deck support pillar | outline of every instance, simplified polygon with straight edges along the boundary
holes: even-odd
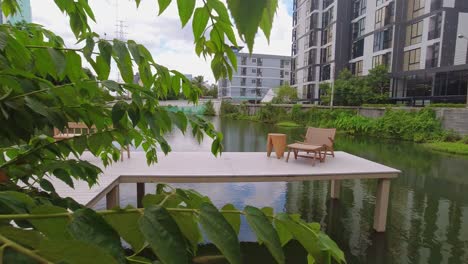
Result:
[[[145,194],[145,183],[137,183],[137,208],[143,208],[143,205],[142,201]]]
[[[111,209],[120,205],[120,204],[119,185],[117,185],[111,189],[106,195],[106,207],[107,209]]]
[[[331,198],[334,199],[339,199],[340,197],[341,181],[339,180],[331,180],[330,187],[331,185]]]
[[[379,179],[378,181],[376,198],[376,202],[374,214],[374,221],[373,228],[378,232],[385,232],[389,199],[390,183],[390,179]]]

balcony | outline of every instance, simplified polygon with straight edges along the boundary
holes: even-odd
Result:
[[[263,60],[260,58],[258,58],[257,61],[257,66],[263,66]]]
[[[242,57],[241,61],[241,65],[246,65],[247,63],[247,57]]]

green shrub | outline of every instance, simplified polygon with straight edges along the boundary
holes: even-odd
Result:
[[[468,135],[466,135],[463,137],[462,138],[460,141],[460,143],[467,144],[468,144]]]
[[[302,105],[298,104],[296,104],[292,106],[291,113],[290,112],[291,120],[292,120],[296,122],[303,122],[305,117],[305,113],[302,110]]]
[[[239,110],[240,114],[245,115],[249,115],[249,109],[247,105],[247,102],[245,101],[241,103],[239,107]]]
[[[234,105],[229,101],[227,101],[223,100],[221,104],[220,113],[220,115],[237,114],[239,113],[239,107]]]
[[[281,107],[276,107],[271,104],[272,103],[267,103],[267,104],[261,107],[260,108],[257,113],[258,120],[267,123],[276,123],[281,120],[283,119],[287,119],[287,114],[285,109]]]
[[[215,116],[216,114],[216,112],[214,108],[213,102],[210,100],[208,101],[204,104],[205,108],[203,114],[207,116]]]
[[[462,139],[462,137],[454,131],[453,130],[449,130],[447,131],[443,131],[440,136],[439,141],[448,142],[454,142],[461,141]]]

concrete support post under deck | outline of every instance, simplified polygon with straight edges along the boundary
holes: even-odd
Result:
[[[145,194],[145,183],[137,183],[137,208],[143,208],[143,206],[142,201]]]
[[[374,214],[374,229],[378,232],[385,232],[386,228],[387,213],[389,200],[390,183],[390,179],[379,179],[378,181],[376,198],[376,202]]]
[[[119,185],[117,185],[109,191],[106,195],[106,207],[107,209],[111,209],[120,205],[120,204]]]
[[[331,188],[331,198],[334,199],[339,199],[340,197],[340,193],[341,181],[339,180],[331,180],[331,184],[330,182]]]

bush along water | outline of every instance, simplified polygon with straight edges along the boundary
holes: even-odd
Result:
[[[255,115],[249,116],[243,111],[238,110],[242,107],[246,109],[246,105],[238,106],[230,104],[223,109],[230,111],[221,112],[222,115],[231,117],[235,119],[247,119],[266,123],[293,122],[303,126],[326,127],[333,127],[350,134],[372,136],[391,139],[399,139],[417,142],[424,142],[443,141],[452,136],[453,132],[444,131],[440,122],[436,117],[435,112],[429,108],[425,108],[418,111],[393,110],[388,109],[382,117],[378,118],[371,118],[358,115],[355,110],[312,108],[304,111],[300,105],[294,105],[289,112],[282,107],[277,107],[270,104],[266,104],[260,107]]]
[[[208,101],[204,104],[204,108],[205,107],[203,114],[207,116],[214,116],[216,115],[216,111],[215,111],[213,102],[210,100]]]

